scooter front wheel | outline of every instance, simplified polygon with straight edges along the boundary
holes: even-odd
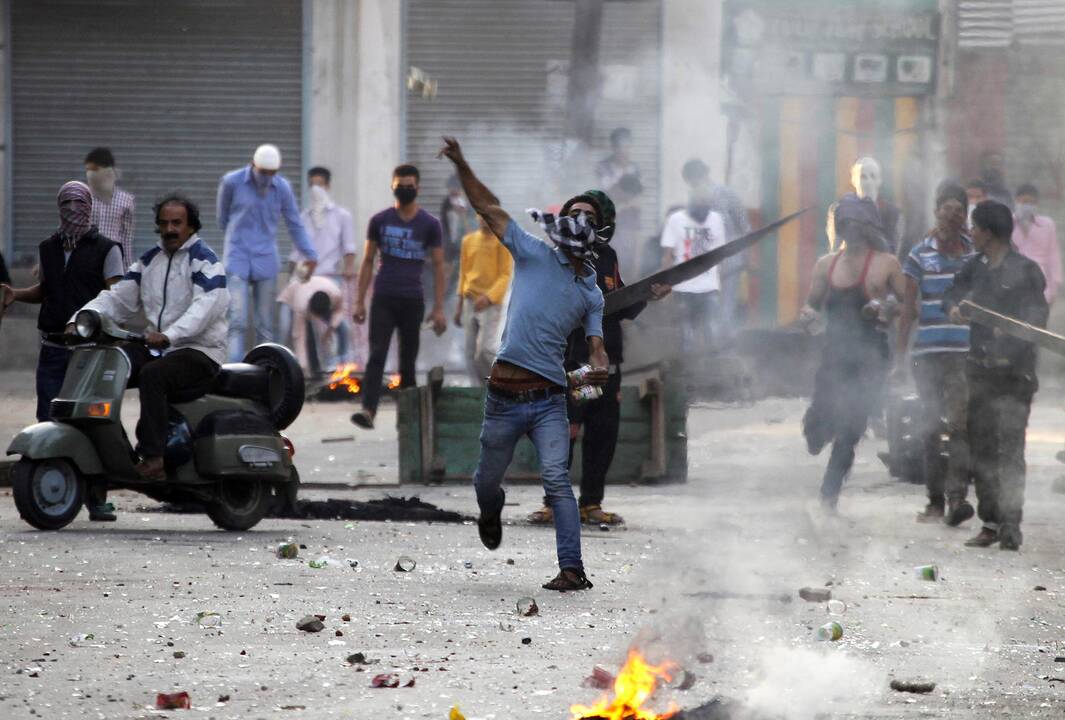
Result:
[[[206,512],[215,525],[222,529],[232,531],[243,531],[251,528],[263,519],[276,501],[269,483],[261,479],[237,479],[233,478],[220,480],[217,486],[215,499],[207,505]]]
[[[58,530],[71,523],[81,510],[84,492],[84,479],[78,469],[65,459],[53,458],[38,460],[23,458],[12,468],[12,487],[15,503],[21,517],[30,525],[40,530]]]

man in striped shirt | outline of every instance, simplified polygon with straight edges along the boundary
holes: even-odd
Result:
[[[903,265],[906,282],[897,341],[898,368],[903,368],[914,320],[919,322],[911,353],[912,369],[924,412],[921,429],[925,436],[925,457],[924,476],[929,498],[927,506],[917,517],[918,522],[945,521],[953,527],[974,516],[973,506],[966,501],[969,476],[969,453],[967,429],[968,390],[966,380],[966,358],[969,347],[969,326],[952,324],[942,308],[944,295],[954,283],[954,276],[974,253],[972,241],[965,234],[968,201],[965,189],[952,182],[938,187],[936,201],[936,226],[928,236],[912,248]],[[944,467],[940,444],[941,418],[945,418],[949,437],[949,457]]]
[[[110,149],[105,147],[97,147],[90,151],[84,160],[87,182],[93,197],[91,223],[96,226],[100,234],[120,245],[125,269],[133,262],[133,255],[135,200],[131,193],[116,187],[117,174],[114,157]]]

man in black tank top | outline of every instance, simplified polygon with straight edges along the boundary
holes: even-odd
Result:
[[[805,315],[820,310],[826,321],[825,343],[821,365],[817,373],[811,404],[803,419],[803,428],[809,451],[815,455],[831,441],[832,450],[821,488],[821,502],[827,510],[834,511],[842,485],[852,466],[856,447],[865,431],[870,413],[886,380],[889,353],[887,337],[873,301],[890,290],[901,295],[903,281],[898,261],[885,252],[877,208],[871,201],[851,195],[841,199],[837,206],[835,220],[837,236],[846,240],[845,249],[822,258],[816,266]]]

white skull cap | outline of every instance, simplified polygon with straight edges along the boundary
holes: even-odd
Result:
[[[882,181],[881,167],[875,158],[868,156],[864,156],[857,159],[851,167],[851,179],[852,185],[859,197],[870,197],[876,201]],[[863,170],[867,176],[864,183],[862,182]]]
[[[275,171],[280,169],[281,165],[281,155],[279,150],[274,144],[261,144],[255,151],[253,157],[253,161],[256,167],[263,170]]]

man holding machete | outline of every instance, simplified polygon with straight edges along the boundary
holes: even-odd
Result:
[[[972,472],[978,501],[977,513],[983,524],[979,534],[965,542],[965,546],[985,548],[997,542],[1001,550],[1018,550],[1023,540],[1020,528],[1025,490],[1025,435],[1032,401],[1037,388],[1035,345],[983,324],[971,326],[967,371],[969,387],[968,425]],[[1044,275],[1039,266],[1012,247],[1013,217],[1008,206],[989,199],[978,204],[972,214],[972,237],[977,255],[966,262],[943,299],[943,306],[952,322],[960,324],[967,322],[958,305],[966,298],[983,307],[1037,327],[1045,327],[1048,315]]]

